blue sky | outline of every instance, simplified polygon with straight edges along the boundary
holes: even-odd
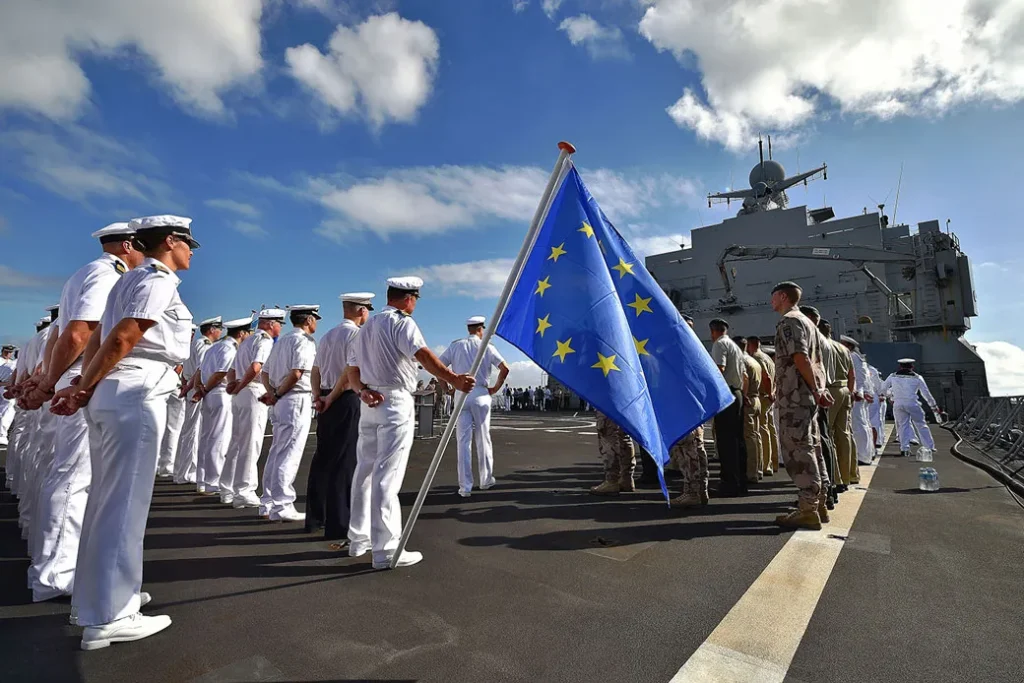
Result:
[[[1023,19],[1001,0],[983,17],[958,8],[937,24],[904,0],[878,8],[795,2],[770,2],[683,0],[474,0],[355,2],[300,0],[159,3],[106,0],[85,12],[53,0],[16,0],[0,10],[0,257],[0,306],[3,340],[24,340],[45,305],[56,301],[62,280],[97,251],[88,233],[110,222],[153,213],[188,214],[202,244],[180,289],[195,316],[237,317],[262,304],[321,303],[332,325],[340,315],[339,292],[383,289],[387,275],[420,272],[427,281],[416,317],[432,346],[459,337],[468,314],[489,314],[563,138],[577,145],[576,164],[605,211],[640,253],[665,250],[700,224],[716,222],[736,211],[706,207],[705,193],[745,185],[760,130],[779,141],[776,156],[791,172],[828,161],[830,179],[791,193],[791,204],[831,204],[842,217],[885,200],[891,208],[901,163],[904,167],[898,218],[910,222],[948,219],[974,263],[981,313],[968,339],[999,345],[1000,363],[1024,363],[1021,299],[1013,295],[1024,283],[1022,239],[1013,222],[1024,143],[1024,68],[1015,53]],[[905,11],[904,29],[881,47],[876,35]],[[501,342],[511,361],[523,358]]]

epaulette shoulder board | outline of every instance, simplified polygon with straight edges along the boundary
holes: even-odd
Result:
[[[171,270],[162,264],[158,263],[154,263],[150,265],[154,271],[165,274],[171,274]]]
[[[124,263],[120,261],[116,261],[112,264],[115,270],[120,276],[126,273],[128,269]]]

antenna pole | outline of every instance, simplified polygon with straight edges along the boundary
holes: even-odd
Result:
[[[893,226],[899,225],[896,220],[900,192],[903,172],[904,163],[901,161],[901,168],[898,181],[894,206],[893,217],[892,222]]]
[[[760,136],[759,137],[758,144],[759,148],[759,152],[760,164],[763,168],[764,157],[763,150],[763,142]]]
[[[769,156],[769,160],[772,160],[772,148],[770,135],[767,136],[768,146]]]

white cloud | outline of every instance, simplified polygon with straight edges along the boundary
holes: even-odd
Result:
[[[432,90],[439,57],[439,40],[433,29],[419,21],[408,21],[394,12],[380,16],[372,16],[353,28],[339,25],[329,41],[327,55],[309,43],[289,48],[284,53],[290,74],[314,95],[333,116],[364,115],[376,129],[390,121],[411,122],[428,99]]]
[[[251,219],[258,218],[261,214],[260,210],[256,207],[250,204],[230,199],[222,198],[205,200],[204,204],[209,207],[232,212]]]
[[[659,254],[679,250],[686,239],[680,234],[672,234],[670,235],[652,235],[636,237],[631,239],[627,238],[629,244],[638,257],[643,258],[655,254]]]
[[[548,18],[553,20],[555,15],[562,4],[563,0],[542,0],[541,6],[543,11],[548,17]]]
[[[32,289],[39,288],[58,287],[63,283],[60,279],[36,275],[19,271],[9,266],[4,265],[0,265],[0,287],[5,288]]]
[[[701,70],[703,93],[687,88],[667,113],[681,126],[694,130],[697,135],[735,149],[749,146],[752,134],[759,129],[794,130],[823,110],[836,105],[842,112],[885,119],[898,115],[939,114],[965,102],[1015,103],[1024,98],[1024,4],[1017,0],[949,0],[939,5],[925,0],[904,0],[856,2],[823,2],[817,0],[641,0],[647,7],[638,29],[657,49],[671,51],[684,67]]]
[[[513,10],[516,13],[521,13],[527,8],[529,4],[529,0],[512,0]]]
[[[978,353],[985,362],[987,373],[990,394],[994,396],[1024,395],[1024,349],[1005,341],[995,341],[993,342],[981,342],[974,344]]]
[[[462,296],[478,299],[495,298],[499,296],[513,264],[513,259],[502,258],[459,263],[454,263],[420,267],[412,269],[412,273],[423,278],[425,286],[432,288],[437,287],[444,296]]]
[[[506,385],[516,388],[535,387],[539,385],[546,384],[546,374],[541,367],[529,360],[524,360],[508,363],[510,372],[506,380]]]
[[[236,221],[230,224],[234,230],[246,236],[254,238],[266,237],[267,233],[260,225],[246,221]]]
[[[549,173],[537,167],[434,166],[392,170],[375,177],[327,176],[305,178],[290,186],[275,179],[239,174],[241,179],[265,189],[273,189],[296,198],[316,201],[333,213],[317,231],[324,236],[339,241],[354,233],[370,231],[386,238],[401,233],[430,234],[472,227],[485,220],[529,221],[536,209]],[[653,208],[686,204],[698,197],[696,184],[687,178],[665,174],[626,173],[605,169],[584,172],[588,186],[604,211],[612,221],[638,216]]]
[[[354,21],[370,14],[382,14],[392,10],[397,6],[397,0],[288,0],[291,4],[300,9],[313,10],[334,21],[339,22]]]
[[[50,130],[14,129],[0,133],[0,148],[11,151],[9,164],[23,176],[56,194],[75,201],[85,201],[91,198],[128,198],[138,200],[148,207],[164,210],[175,207],[170,186],[162,180],[152,177],[157,168],[157,162],[140,148],[128,147],[113,139],[75,125],[67,125]]]
[[[559,30],[565,32],[572,45],[584,47],[593,59],[614,58],[628,58],[630,55],[621,31],[618,27],[603,26],[586,13],[577,16],[565,18],[559,25]]]
[[[86,57],[100,57],[123,64],[137,63],[140,54],[165,91],[187,109],[203,115],[222,115],[225,109],[222,96],[233,87],[256,78],[262,67],[260,25],[262,9],[261,0],[210,1],[206,0],[92,0],[88,2],[69,2],[65,0],[8,0],[0,6],[0,107],[36,112],[53,119],[70,120],[83,113],[92,87],[79,62]]]

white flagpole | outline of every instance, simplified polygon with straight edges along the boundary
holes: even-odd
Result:
[[[485,330],[480,347],[468,374],[475,377],[483,361],[484,354],[497,326],[507,307],[509,298],[518,281],[526,261],[533,247],[540,229],[546,218],[557,189],[571,166],[569,158],[576,150],[572,144],[564,141],[557,143],[560,153],[518,255],[508,276],[494,313]],[[464,392],[457,392],[455,405],[441,438],[402,533],[398,546],[391,560],[391,569],[395,568],[404,550],[428,493],[467,397]]]

